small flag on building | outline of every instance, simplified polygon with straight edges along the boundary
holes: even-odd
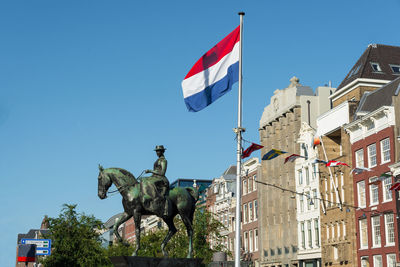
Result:
[[[333,167],[342,166],[340,165],[350,167],[349,165],[343,162],[332,160],[327,163],[326,164],[327,167]]]
[[[381,174],[380,177],[385,177],[383,178],[392,177],[392,175],[387,172],[385,172]]]
[[[315,164],[320,163],[321,165],[321,163],[326,165],[328,162],[323,160],[317,159],[315,159],[313,163]]]
[[[247,149],[243,151],[242,156],[241,155],[242,159],[243,159],[250,156],[252,152],[253,152],[262,148],[264,147],[261,145],[257,145],[259,144],[252,143]]]
[[[376,178],[372,178],[368,184],[369,185],[377,185],[381,183],[383,181],[384,177],[374,177]]]
[[[297,154],[293,154],[285,158],[284,164],[288,162],[293,162],[298,158],[306,158],[302,156]]]
[[[350,173],[360,174],[365,171],[371,171],[371,169],[364,167],[357,167],[353,169],[352,169]]]
[[[399,191],[400,189],[400,182],[395,182],[397,183],[394,183],[390,189],[391,190]]]
[[[240,25],[235,30],[228,35],[200,58],[191,69],[182,82],[182,89],[185,103],[189,111],[196,112],[201,110],[211,104],[230,90],[233,84],[237,82],[239,78],[239,53]]]
[[[262,160],[270,160],[282,154],[287,153],[287,152],[275,149],[272,149],[266,153],[262,158]]]
[[[320,138],[318,135],[315,135],[313,138],[312,142],[312,146],[313,148],[321,143]]]

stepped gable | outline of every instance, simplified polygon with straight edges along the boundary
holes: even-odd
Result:
[[[340,90],[342,88],[355,80],[359,78],[375,79],[384,80],[393,80],[399,77],[399,73],[395,74],[390,65],[395,65],[400,66],[400,47],[380,44],[370,44],[352,68],[338,87],[336,91]],[[375,63],[379,64],[378,70],[373,68],[371,63]]]

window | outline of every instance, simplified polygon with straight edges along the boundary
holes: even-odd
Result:
[[[368,232],[367,219],[362,219],[358,221],[358,223],[360,227],[360,247],[361,249],[365,249],[368,248]]]
[[[245,232],[244,235],[244,246],[245,252],[248,252],[248,232]]]
[[[366,256],[362,257],[361,258],[361,267],[369,267],[370,265],[369,266],[369,261],[368,257],[364,257]]]
[[[340,224],[338,221],[336,225],[337,227],[337,236],[339,239],[341,235],[340,231],[341,233]]]
[[[389,64],[394,74],[400,74],[400,65],[395,65]]]
[[[305,168],[306,178],[306,185],[309,185],[310,181],[309,176],[309,171],[308,167]]]
[[[328,224],[327,226],[326,224],[326,232],[327,240],[331,239],[330,238],[330,234],[328,233],[330,233],[329,228]]]
[[[298,178],[300,186],[302,183],[303,185],[303,179],[302,170],[299,170],[298,173]]]
[[[243,180],[243,195],[247,194],[247,180]]]
[[[342,221],[343,232],[343,236],[345,239],[347,234],[346,231],[346,225],[345,221]]]
[[[249,204],[249,220],[250,222],[253,221],[253,203],[251,202],[249,202],[248,206]]]
[[[244,207],[244,223],[247,223],[248,221],[248,208],[247,203],[243,205]]]
[[[257,182],[256,181],[257,177],[255,174],[253,177],[253,190],[254,192],[257,188]]]
[[[380,255],[374,255],[373,258],[373,267],[383,267],[382,262],[382,256]]]
[[[303,152],[303,156],[306,158],[308,158],[308,152],[305,144],[303,142],[301,145]]]
[[[255,221],[258,217],[258,211],[257,200],[254,200],[254,209]]]
[[[253,252],[253,231],[249,231],[249,248],[250,252]]]
[[[379,64],[378,63],[370,62],[372,68],[374,72],[382,72],[382,70]]]
[[[370,167],[375,167],[377,165],[376,152],[376,144],[372,144],[368,146],[368,159],[369,167],[372,168]]]
[[[248,191],[247,189],[248,193],[252,192],[253,186],[253,181],[250,177],[248,180]]]
[[[318,198],[317,194],[317,190],[315,189],[313,189],[313,193],[314,203],[313,202],[314,206],[314,209],[318,209],[318,201],[317,203],[318,199],[316,198]]]
[[[356,151],[355,154],[356,163],[356,167],[364,167],[364,154],[363,149],[360,149]]]
[[[384,176],[382,185],[383,184],[382,188],[383,192],[383,200],[384,202],[391,201],[392,199],[392,191],[390,189],[392,185],[392,177],[385,177]]]
[[[381,241],[380,224],[380,216],[373,216],[375,217],[371,217],[372,225],[372,237],[373,247],[380,247],[381,245]]]
[[[254,251],[258,251],[258,229],[255,229],[254,232]]]
[[[389,213],[384,215],[385,223],[385,230],[386,242],[386,246],[390,246],[395,245],[395,241],[394,224],[394,217],[393,213]]]
[[[384,163],[390,162],[390,139],[388,138],[381,140],[380,145],[381,143],[381,162]]]
[[[396,267],[396,254],[387,254],[387,267]]]
[[[365,181],[361,181],[357,183],[358,202],[358,206],[362,208],[365,208],[366,206],[365,186]]]
[[[318,173],[317,166],[318,165],[314,163],[313,165],[312,163],[313,169],[313,173],[312,178],[314,181]]]
[[[333,254],[334,260],[337,260],[338,258],[338,247],[337,246],[333,246]]]
[[[308,231],[308,247],[310,247],[311,249],[312,245],[312,230],[311,221],[310,219],[307,223]]]
[[[378,189],[378,185],[376,184],[370,184],[370,206],[375,205],[376,205],[379,203],[378,194],[379,196]],[[376,178],[375,176],[374,178],[370,178],[370,183],[377,179]]]
[[[307,197],[306,196],[307,200],[306,203],[307,201],[307,210],[311,210],[311,203],[310,205],[311,199],[310,192],[307,192],[305,193]]]
[[[314,242],[317,247],[319,247],[320,243],[319,238],[319,223],[318,219],[315,219],[314,222],[314,238],[315,238]]]
[[[301,245],[304,249],[305,247],[305,235],[304,222],[301,222]]]
[[[304,212],[304,196],[302,195],[300,195],[299,198],[300,211],[303,212]]]

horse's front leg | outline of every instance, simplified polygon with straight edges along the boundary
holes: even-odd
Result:
[[[135,226],[136,242],[136,248],[132,255],[133,256],[137,256],[137,254],[140,248],[140,237],[141,229],[140,231],[141,218],[141,214],[135,212],[133,217],[134,219]]]
[[[119,226],[125,222],[132,216],[125,212],[124,212],[114,225],[113,227],[113,231],[119,242],[123,242],[123,240],[118,231]]]

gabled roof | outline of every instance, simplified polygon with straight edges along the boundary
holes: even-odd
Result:
[[[222,175],[226,175],[231,174],[236,175],[237,166],[233,165],[232,164],[229,168],[228,166],[228,170],[227,168]]]
[[[392,46],[380,44],[370,44],[352,68],[338,87],[336,91],[340,90],[343,87],[355,80],[359,78],[363,78],[385,80],[393,80],[400,76],[395,74],[394,74],[389,64],[396,65],[400,65],[400,46]],[[376,71],[372,68],[371,63],[378,63],[382,71]]]
[[[366,92],[362,97],[359,105],[356,112],[356,116],[364,113],[368,113],[378,109],[383,106],[392,106],[392,96],[398,94],[400,89],[400,76],[398,78],[391,82],[374,91],[370,92]]]

